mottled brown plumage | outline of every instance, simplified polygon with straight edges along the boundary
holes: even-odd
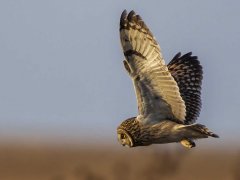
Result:
[[[130,147],[176,142],[180,142],[185,146],[189,148],[196,146],[192,139],[207,138],[208,136],[219,137],[210,131],[204,126],[200,124],[193,124],[199,115],[201,106],[202,67],[199,62],[196,56],[192,56],[192,54],[188,53],[182,56],[179,52],[168,65],[166,65],[161,53],[160,47],[153,35],[140,16],[131,11],[128,15],[126,9],[122,14],[120,20],[120,38],[126,60],[124,60],[124,66],[132,80],[137,98],[139,116],[135,117],[123,121],[117,130],[119,142],[123,145],[127,145]]]

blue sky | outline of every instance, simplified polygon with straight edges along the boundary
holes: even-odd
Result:
[[[240,46],[239,1],[216,0],[210,1],[179,1],[175,0],[165,1],[155,1],[123,0],[119,1],[105,0],[100,1],[52,0],[33,1],[29,0],[17,0],[13,1],[3,0],[0,4],[0,106],[0,138],[32,138],[75,139],[81,141],[91,138],[96,141],[107,138],[111,142],[116,141],[116,128],[121,121],[137,114],[137,107],[133,87],[130,79],[122,66],[123,56],[119,39],[119,18],[121,13],[125,8],[129,11],[133,9],[140,14],[155,36],[160,44],[166,63],[179,51],[183,53],[191,51],[198,56],[204,69],[204,76],[202,93],[203,107],[198,122],[206,125],[224,138],[235,140],[239,134],[240,121],[238,115],[240,108],[239,94],[240,90],[239,52]]]

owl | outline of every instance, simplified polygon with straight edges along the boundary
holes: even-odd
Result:
[[[122,122],[117,129],[118,141],[124,146],[134,147],[141,146],[147,146],[153,144],[159,144],[179,142],[185,147],[190,148],[195,147],[194,140],[204,138],[212,137],[217,138],[219,136],[211,131],[203,125],[194,123],[199,115],[201,107],[201,88],[203,71],[197,56],[192,56],[191,52],[184,55],[177,53],[167,66],[162,56],[160,47],[152,33],[139,15],[132,11],[128,14],[124,9],[120,19],[120,38],[122,47],[126,60],[123,61],[124,67],[131,78],[134,86],[138,107],[138,116],[129,118]]]

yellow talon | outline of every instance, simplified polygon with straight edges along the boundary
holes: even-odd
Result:
[[[185,140],[180,141],[183,146],[187,148],[191,148],[195,147],[195,143],[192,141],[187,139],[183,139]]]

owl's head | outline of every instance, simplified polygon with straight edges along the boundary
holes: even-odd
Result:
[[[140,136],[140,130],[139,123],[140,122],[136,121],[136,117],[132,117],[134,118],[130,118],[122,122],[121,124],[117,129],[118,140],[120,144],[122,144],[124,146],[133,147],[137,145],[139,134]]]
[[[120,144],[124,146],[133,147],[133,140],[129,133],[123,129],[118,129],[117,132],[118,140]]]

